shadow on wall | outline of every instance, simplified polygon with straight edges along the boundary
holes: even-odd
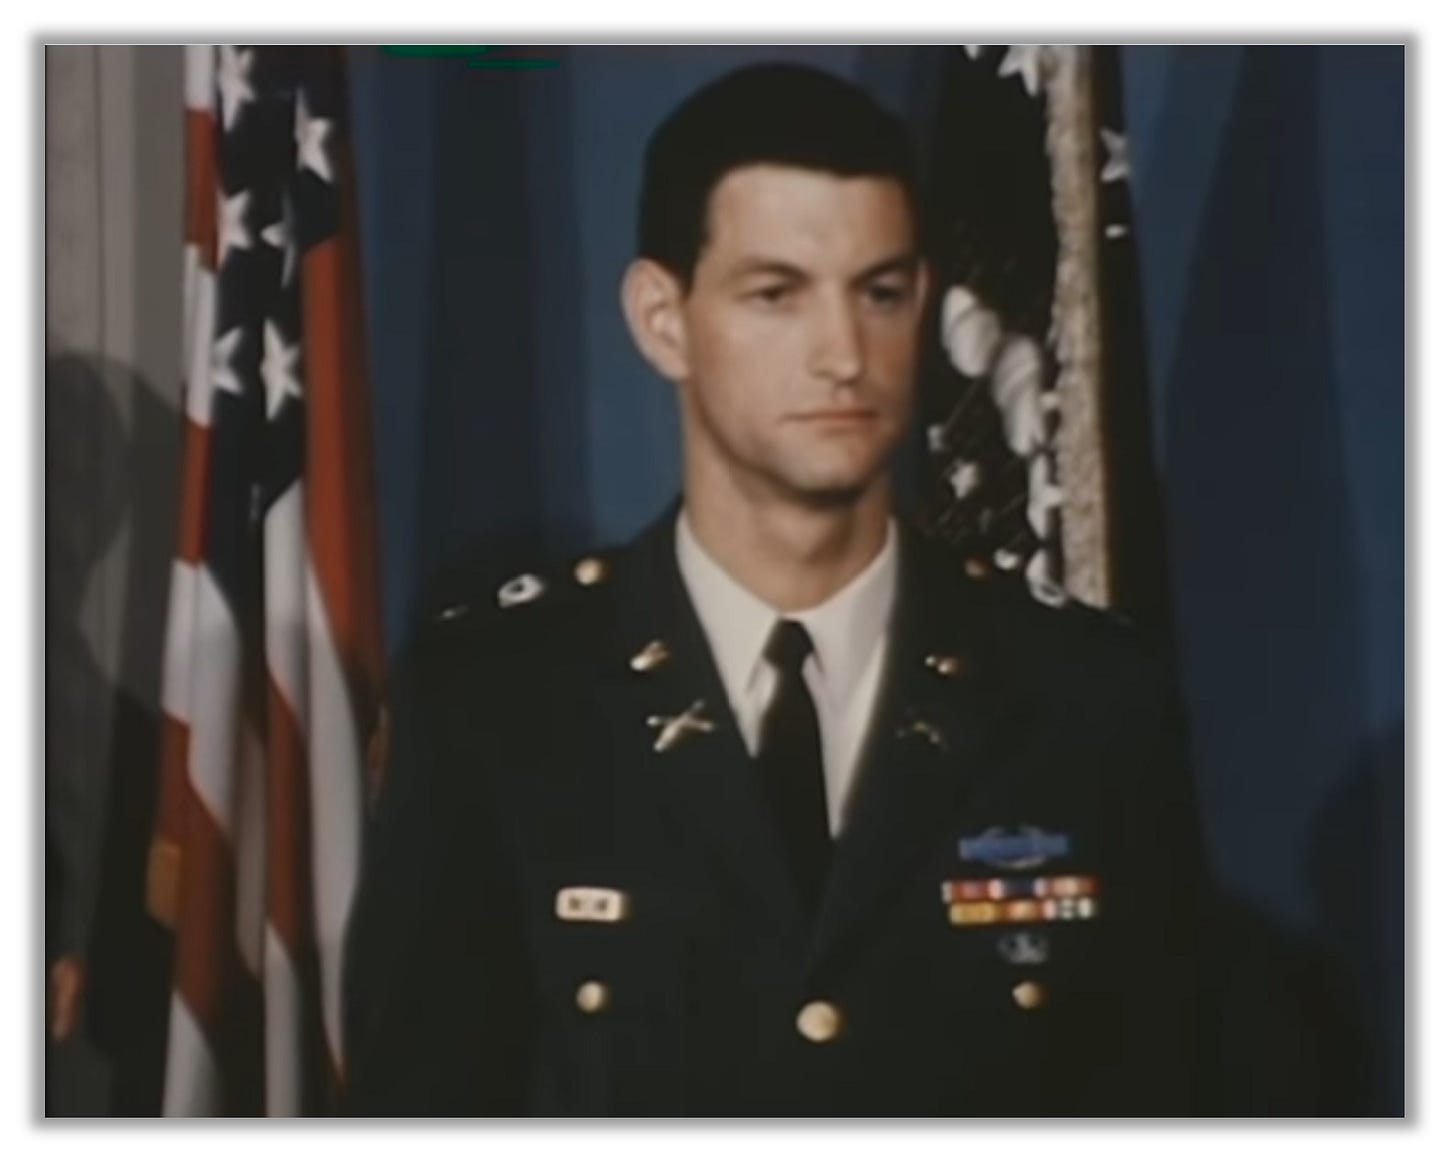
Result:
[[[87,984],[82,1020],[75,1036],[59,1046],[47,1045],[45,1107],[48,1116],[149,1115],[158,1113],[169,985],[170,937],[144,910],[144,876],[157,788],[161,647],[174,535],[179,446],[177,414],[132,369],[92,354],[62,353],[47,358],[45,387],[46,677],[46,954],[80,948],[86,960]],[[124,523],[129,528],[117,677],[104,673],[83,628],[83,603],[95,570]],[[95,739],[109,719],[109,741],[102,748]]]
[[[1403,1018],[1404,955],[1402,823],[1404,732],[1399,724],[1363,749],[1345,777],[1332,787],[1311,828],[1306,851],[1307,878],[1316,905],[1315,937],[1297,934],[1232,898],[1223,898],[1210,925],[1216,932],[1208,953],[1218,963],[1207,1031],[1216,1044],[1217,1072],[1207,1076],[1211,1113],[1245,1116],[1400,1116],[1404,1107]]]
[[[1362,745],[1346,775],[1328,794],[1312,827],[1306,853],[1307,874],[1325,943],[1346,964],[1358,991],[1347,995],[1348,1003],[1367,1028],[1376,1054],[1365,1113],[1400,1114],[1404,1105],[1405,920],[1404,807],[1405,744],[1404,723],[1395,723],[1380,736]]]

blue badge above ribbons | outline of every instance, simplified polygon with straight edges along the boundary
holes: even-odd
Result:
[[[1051,859],[1069,855],[1071,847],[1070,838],[1064,834],[1047,832],[1032,826],[1021,826],[1015,830],[993,827],[978,835],[962,838],[958,843],[958,853],[962,860],[983,862],[997,868],[1020,871],[1038,867]]]

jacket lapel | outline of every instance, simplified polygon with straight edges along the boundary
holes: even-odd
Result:
[[[1013,702],[1002,683],[989,678],[995,669],[991,635],[976,587],[914,533],[905,534],[898,593],[881,689],[845,826],[839,837],[811,947],[811,965],[844,947],[916,868],[937,851],[937,832],[965,808],[965,797],[985,782]]]
[[[779,843],[709,646],[680,575],[675,552],[676,504],[626,550],[620,562],[616,624],[612,633],[615,674],[606,682],[604,711],[614,730],[614,747],[628,775],[639,776],[664,805],[668,822],[688,856],[706,854],[723,877],[742,893],[746,913],[761,914],[785,936],[802,938],[806,916],[799,908],[790,869]],[[634,667],[633,657],[652,655]]]

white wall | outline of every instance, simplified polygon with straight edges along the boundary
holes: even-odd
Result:
[[[44,52],[45,228],[47,715],[46,774],[51,801],[62,800],[61,780],[81,809],[71,824],[93,874],[99,866],[108,792],[131,789],[157,775],[148,758],[131,756],[125,746],[157,710],[162,620],[173,544],[180,432],[180,289],[183,189],[182,51],[180,47],[48,46]],[[84,1041],[46,1059],[51,1113],[105,1113],[106,1072],[101,1056]],[[81,583],[79,602],[62,597]]]

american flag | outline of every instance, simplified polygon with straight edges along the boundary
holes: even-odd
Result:
[[[969,556],[968,570],[1020,573],[1036,596],[1055,605],[1071,598],[1124,612],[1155,630],[1168,629],[1161,523],[1144,368],[1128,140],[1124,127],[1118,49],[1064,45],[967,45],[944,49],[931,151],[932,248],[942,278],[927,355],[923,524]]]
[[[328,1112],[342,1088],[342,947],[358,865],[366,794],[367,751],[381,716],[383,664],[353,173],[348,149],[343,56],[335,47],[188,47],[185,98],[187,173],[184,267],[185,436],[178,547],[172,574],[163,673],[164,738],[161,795],[148,876],[148,907],[176,931],[163,1106],[165,1115],[300,1115]]]

